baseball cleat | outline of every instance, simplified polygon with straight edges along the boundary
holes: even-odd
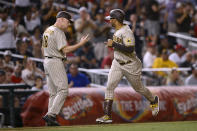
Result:
[[[108,124],[112,123],[112,118],[110,116],[106,115],[102,116],[104,117],[98,118],[97,117],[96,122],[100,124]]]
[[[150,107],[152,111],[152,115],[155,116],[159,113],[159,97],[157,96],[155,96],[155,101],[151,103],[150,102]]]
[[[60,125],[56,120],[56,118],[48,115],[45,115],[43,118],[43,119],[46,123],[47,126],[60,126]]]

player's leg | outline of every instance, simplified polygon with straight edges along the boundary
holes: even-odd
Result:
[[[158,114],[159,110],[159,100],[158,96],[155,96],[155,98],[148,88],[145,88],[141,80],[141,75],[133,75],[128,73],[124,73],[125,76],[129,82],[135,90],[137,92],[146,97],[146,99],[150,101],[150,106],[152,110],[152,115],[154,116]]]
[[[119,67],[118,63],[115,62],[117,61],[113,61],[113,63],[109,73],[108,78],[107,87],[105,93],[104,110],[104,116],[101,117],[96,119],[96,122],[99,123],[112,123],[112,117],[111,115],[112,111],[112,107],[114,95],[114,91],[121,79],[122,79],[123,75],[121,69]]]

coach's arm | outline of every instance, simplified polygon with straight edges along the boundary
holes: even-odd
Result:
[[[89,41],[90,38],[88,34],[87,36],[81,38],[80,42],[74,45],[69,46],[68,44],[68,46],[64,46],[63,49],[61,49],[64,54],[66,55],[66,54],[74,51],[85,44],[85,43]]]

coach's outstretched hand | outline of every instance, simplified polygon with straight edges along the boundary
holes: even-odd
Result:
[[[81,45],[83,45],[90,40],[89,34],[87,35],[82,37],[80,40]]]

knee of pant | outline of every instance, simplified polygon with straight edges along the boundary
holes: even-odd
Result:
[[[51,97],[55,97],[57,93],[55,92],[51,93],[49,93],[50,98]]]
[[[68,89],[67,88],[65,89],[58,90],[60,91],[57,93],[61,94],[61,96],[67,97],[68,95]]]
[[[135,91],[139,93],[145,92],[144,91],[145,88],[143,87],[137,87],[139,88],[135,88]]]
[[[58,82],[58,84],[56,86],[59,88],[56,90],[64,90],[68,88],[68,84],[66,82],[62,81]]]

